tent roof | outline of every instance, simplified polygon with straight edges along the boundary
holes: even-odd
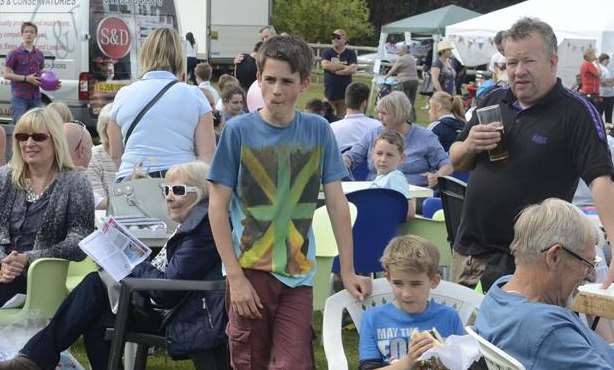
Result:
[[[601,51],[610,52],[614,49],[614,13],[605,10],[611,8],[612,0],[559,0],[555,3],[550,0],[529,0],[507,7],[458,23],[447,26],[445,34],[455,45],[465,65],[472,66],[487,63],[491,55],[496,51],[492,45],[492,39],[496,32],[510,28],[512,24],[522,17],[536,17],[546,22],[553,28],[559,43],[565,40],[592,40],[592,45]],[[566,11],[556,11],[562,9]]]
[[[614,30],[614,17],[611,12],[605,11],[611,4],[611,0],[560,0],[554,3],[550,0],[529,0],[455,24],[451,23],[446,29],[446,34],[493,36],[498,30],[507,29],[520,18],[525,16],[536,17],[550,24],[559,38],[593,38],[605,31]],[[565,9],[565,11],[556,11],[555,7],[560,10]]]
[[[403,19],[387,24],[382,27],[382,32],[389,33],[395,33],[408,32],[434,34],[443,34],[447,25],[457,23],[481,15],[480,13],[454,5],[450,5],[441,8]]]

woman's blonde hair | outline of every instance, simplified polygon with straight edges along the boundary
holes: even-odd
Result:
[[[150,33],[143,43],[139,56],[139,63],[142,74],[152,71],[167,71],[172,73],[176,76],[185,71],[185,59],[180,36],[176,30],[169,28],[159,28]]]
[[[62,120],[62,123],[66,123],[71,121],[74,119],[72,113],[69,108],[65,103],[58,101],[54,101],[47,106],[47,108],[54,109],[60,116]]]
[[[52,140],[54,152],[54,168],[58,171],[64,171],[73,170],[74,166],[72,161],[68,144],[64,133],[63,124],[59,115],[55,110],[47,108],[35,108],[26,112],[18,121],[13,131],[12,144],[12,150],[13,152],[10,164],[12,171],[12,183],[18,188],[22,190],[26,188],[26,179],[29,175],[27,165],[23,159],[19,143],[15,137],[15,134],[22,133],[28,133],[43,132],[45,127],[49,132],[50,140]]]
[[[196,201],[189,207],[191,207],[198,203],[202,200],[208,198],[208,178],[209,166],[207,163],[200,161],[191,162],[175,165],[168,170],[165,176],[165,180],[167,180],[171,177],[177,177],[181,178],[185,185],[196,187],[198,189]]]
[[[456,119],[466,122],[464,114],[464,107],[462,99],[459,95],[452,96],[446,92],[439,91],[434,93],[430,100],[431,104],[435,103],[439,108],[439,110],[446,113],[450,113],[454,115]]]
[[[108,135],[106,131],[108,124],[111,120],[112,103],[107,103],[100,111],[98,117],[96,129],[99,136],[100,141],[104,148],[106,147],[109,140]]]
[[[377,105],[377,111],[382,110],[386,112],[391,115],[396,122],[410,122],[412,106],[411,102],[408,98],[403,92],[399,91],[394,91],[382,98]]]

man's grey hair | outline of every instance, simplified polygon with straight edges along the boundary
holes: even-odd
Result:
[[[579,255],[588,244],[595,245],[598,239],[598,231],[596,226],[575,206],[563,200],[555,198],[549,198],[538,204],[530,205],[521,212],[514,226],[514,239],[510,246],[517,265],[530,264],[536,261],[542,253],[541,251],[555,244],[560,244]]]
[[[523,17],[513,24],[511,28],[504,33],[503,38],[505,40],[510,40],[514,41],[523,40],[529,37],[532,33],[536,33],[541,36],[544,41],[544,45],[549,56],[556,55],[558,50],[558,44],[556,36],[551,26],[548,24],[536,18],[527,17]]]
[[[275,27],[272,25],[267,25],[259,29],[259,34],[266,30],[270,31],[271,35],[272,36],[277,34]]]

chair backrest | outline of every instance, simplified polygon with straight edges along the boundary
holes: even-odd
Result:
[[[354,256],[354,264],[356,272],[363,273],[370,273],[383,271],[379,260],[386,245],[393,237],[399,234],[399,227],[406,219],[408,203],[406,198],[399,192],[390,189],[376,188],[370,188],[346,194],[348,201],[356,205],[359,213],[353,228]],[[333,272],[339,272],[339,262],[337,257],[333,265]]]
[[[312,225],[316,246],[316,256],[327,257],[333,257],[338,255],[338,251],[336,241],[331,223],[326,206],[321,206],[315,210],[313,218]],[[357,208],[353,203],[348,202],[351,220],[351,225],[353,226],[357,217]]]
[[[368,162],[366,160],[354,168],[351,172],[354,179],[354,181],[366,181],[368,177],[369,173]]]
[[[70,261],[68,268],[66,283],[66,287],[69,292],[73,290],[83,279],[86,275],[97,270],[97,267],[95,263],[90,257],[86,257],[83,261]]]
[[[498,347],[491,343],[474,331],[472,327],[468,326],[465,329],[467,333],[478,341],[480,347],[480,351],[486,362],[489,370],[525,370],[525,367],[517,360]]]
[[[67,276],[69,277],[84,276],[91,272],[96,271],[97,267],[94,261],[90,257],[86,257],[83,261],[70,261]]]
[[[356,327],[360,329],[360,324],[364,311],[369,308],[388,303],[393,301],[393,294],[389,284],[385,278],[373,279],[373,287],[371,295],[362,302],[357,300],[346,290],[338,292],[327,299],[324,311],[322,338],[329,369],[335,369],[344,370],[348,369],[347,360],[343,348],[341,334],[342,315],[344,310],[348,311]],[[439,303],[449,305],[457,310],[464,325],[478,308],[483,298],[481,294],[461,285],[447,281],[441,281],[437,288],[431,290],[431,298]]]
[[[338,254],[337,246],[333,230],[327,210],[325,205],[315,210],[312,224],[316,246],[316,262],[317,268],[313,283],[313,309],[319,311],[323,310],[326,299],[330,296],[332,291],[331,274],[333,260]],[[349,202],[349,206],[351,221],[353,226],[357,216],[357,207],[353,204]]]
[[[449,280],[449,268],[451,267],[452,257],[451,249],[447,239],[446,225],[444,220],[437,220],[416,216],[401,226],[400,233],[404,235],[409,234],[416,235],[428,240],[436,246],[439,252],[440,256],[439,266],[444,280]]]
[[[460,222],[467,184],[465,182],[449,176],[439,177],[438,181],[441,199],[445,217],[446,226],[448,234],[448,240],[451,247],[453,246]]]
[[[51,318],[55,313],[57,309],[66,297],[66,279],[69,261],[57,258],[40,258],[31,263],[28,269],[26,300],[23,309],[26,310],[36,311],[36,314],[42,318]]]
[[[422,213],[423,217],[428,218],[432,218],[435,212],[441,209],[442,209],[442,202],[441,198],[437,197],[430,197],[424,199],[422,205]]]

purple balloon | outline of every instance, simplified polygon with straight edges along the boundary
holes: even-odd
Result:
[[[55,73],[50,70],[46,70],[41,73],[40,77],[41,81],[41,85],[40,85],[43,90],[49,91],[53,91],[58,89],[59,87],[59,80]]]

